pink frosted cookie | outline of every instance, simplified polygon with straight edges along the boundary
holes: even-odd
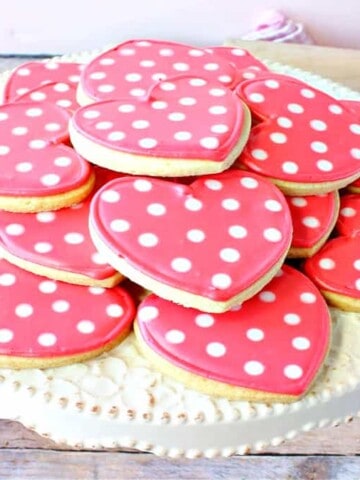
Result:
[[[237,75],[236,68],[227,61],[227,59],[199,48],[167,41],[151,40],[130,40],[114,47],[102,53],[87,64],[82,73],[78,89],[78,101],[80,105],[87,105],[96,101],[122,98],[127,97],[134,99],[145,96],[149,88],[156,82],[165,80],[178,75],[189,75],[219,82],[224,86],[231,88],[237,84]]]
[[[307,260],[305,264],[305,272],[314,282],[319,288],[329,303],[341,309],[360,313],[360,236],[354,237],[339,237],[331,240],[315,255]]]
[[[336,229],[339,235],[344,236],[351,237],[360,235],[360,195],[356,194],[348,194],[341,197],[340,202],[340,210],[338,219],[336,225]]]
[[[162,297],[184,305],[207,311],[221,312],[254,295],[274,276],[282,264],[290,245],[292,229],[290,214],[285,199],[279,190],[269,182],[251,173],[230,170],[221,174],[199,179],[188,185],[156,179],[124,177],[109,183],[94,196],[90,212],[90,233],[95,245],[111,265],[130,279]]]
[[[45,102],[40,105],[35,105],[31,103],[14,103],[0,106],[0,157],[1,161],[0,174],[0,209],[16,212],[32,212],[57,209],[71,205],[84,199],[93,188],[94,178],[90,165],[65,143],[68,142],[68,124],[70,116],[64,109],[50,103]]]
[[[253,114],[261,122],[252,129],[248,143],[239,160],[239,165],[269,178],[286,193],[292,195],[309,195],[329,192],[345,186],[357,179],[360,174],[359,166],[360,154],[360,123],[356,115],[337,100],[293,78],[272,74],[263,74],[261,78],[247,81],[240,84],[237,93],[247,103]]]
[[[293,258],[310,257],[320,249],[330,235],[338,217],[339,209],[339,196],[337,192],[332,192],[327,194],[302,197],[286,197],[291,214],[294,232],[290,250],[288,256]]]
[[[97,355],[113,347],[123,339],[130,331],[135,312],[134,304],[129,294],[121,288],[105,289],[98,287],[84,287],[48,280],[21,269],[3,260],[0,260],[0,299],[1,311],[7,313],[0,318],[0,364],[2,368],[41,368],[57,366],[84,360]]]
[[[43,275],[53,279],[83,285],[109,287],[116,285],[122,279],[122,275],[109,266],[95,248],[89,236],[88,221],[91,195],[82,202],[71,207],[54,211],[34,213],[16,213],[0,211],[0,251],[4,259],[18,266],[39,275]],[[95,169],[96,176],[95,191],[105,184],[119,175],[113,172],[97,167]]]
[[[23,102],[30,103],[28,102],[41,103],[46,101],[67,109],[71,113],[76,110],[79,106],[76,100],[76,87],[71,84],[52,82],[54,83],[48,83],[33,89],[22,95],[16,98],[15,102]]]
[[[80,78],[80,75],[83,65],[76,63],[51,61],[45,62],[30,62],[22,64],[13,70],[6,82],[2,94],[2,103],[4,103],[16,101],[25,94],[31,95],[31,91],[49,84],[53,84],[53,94],[57,101],[61,100],[59,93],[65,94],[64,101],[57,104],[62,107],[69,108],[70,105],[66,96],[67,92],[72,91],[76,88]],[[30,96],[30,100],[39,101],[43,95],[35,95],[35,99]],[[50,92],[50,88],[47,92],[49,97]]]
[[[105,101],[84,107],[76,111],[70,123],[70,133],[72,144],[79,154],[91,162],[113,170],[127,173],[160,176],[186,176],[220,172],[229,167],[236,159],[247,141],[250,127],[250,116],[247,108],[234,93],[219,83],[214,83],[203,79],[189,77],[185,75],[168,81],[160,82],[152,87],[145,97],[128,97],[121,100]]]
[[[271,401],[288,402],[295,401],[309,389],[323,362],[328,348],[331,322],[329,312],[325,302],[317,289],[302,273],[284,265],[278,274],[263,291],[241,305],[227,312],[211,315],[192,308],[185,308],[152,295],[148,296],[139,307],[135,328],[137,340],[142,351],[158,369],[193,388],[212,395],[224,396],[229,399],[241,399],[263,402]]]

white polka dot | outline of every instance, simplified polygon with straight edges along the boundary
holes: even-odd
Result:
[[[278,212],[282,211],[282,207],[281,203],[276,200],[275,200],[270,199],[265,201],[265,205],[264,203],[266,209],[272,212]]]
[[[151,321],[155,319],[159,316],[159,311],[156,307],[152,306],[144,306],[138,309],[138,319],[142,322],[147,322]]]
[[[205,137],[200,139],[200,145],[205,148],[208,149],[216,149],[218,148],[220,143],[217,137]]]
[[[118,50],[119,55],[124,56],[131,56],[135,55],[136,51],[134,48],[122,48]]]
[[[172,56],[174,55],[174,51],[172,49],[168,48],[163,48],[159,50],[159,54],[162,56]]]
[[[310,144],[310,146],[311,150],[317,153],[323,153],[327,152],[328,148],[326,144],[324,142],[316,141],[315,141]]]
[[[118,107],[118,111],[121,113],[130,113],[135,111],[135,106],[131,104],[123,104]]]
[[[22,224],[18,224],[14,223],[13,224],[9,224],[5,227],[5,231],[8,235],[13,236],[17,236],[21,235],[25,232],[25,228]]]
[[[47,61],[49,62],[46,62],[44,66],[45,66],[46,69],[53,70],[57,70],[59,68],[59,64],[51,61]]]
[[[192,264],[190,260],[186,258],[180,257],[176,258],[174,258],[171,262],[171,268],[175,271],[181,273],[185,273],[191,270],[192,266]]]
[[[46,280],[39,283],[39,287],[38,287],[40,292],[46,294],[50,294],[54,293],[57,289],[57,285],[54,281]]]
[[[291,174],[295,174],[297,173],[299,169],[298,165],[294,162],[290,161],[287,161],[282,164],[282,169],[284,173]]]
[[[0,343],[8,343],[12,341],[14,337],[14,332],[9,329],[4,328],[0,329]]]
[[[107,261],[100,252],[95,252],[91,257],[92,262],[98,265],[106,265],[107,263]]]
[[[208,71],[215,71],[219,70],[220,67],[219,64],[212,62],[214,63],[208,63],[203,66],[204,69]]]
[[[61,125],[53,122],[54,123],[47,123],[45,126],[45,130],[51,132],[55,132],[60,130],[61,129]]]
[[[54,212],[40,212],[36,214],[36,220],[42,223],[48,223],[54,221],[56,217],[56,213]]]
[[[143,76],[138,73],[130,73],[125,75],[125,80],[129,82],[137,82],[141,80]]]
[[[120,131],[114,131],[110,133],[109,133],[107,137],[108,140],[111,141],[120,141],[124,139],[126,135],[125,134],[124,132]]]
[[[111,304],[106,307],[106,314],[110,317],[114,318],[118,318],[122,316],[124,314],[124,310],[123,309],[120,305],[116,304]]]
[[[102,93],[110,93],[114,91],[115,90],[115,86],[110,84],[102,84],[97,87],[97,90]]]
[[[244,370],[247,374],[252,376],[256,376],[260,375],[264,373],[265,369],[264,365],[261,362],[252,360],[254,361],[249,361],[244,364]]]
[[[102,192],[101,197],[102,200],[108,203],[115,203],[119,201],[121,197],[119,193],[117,191],[113,190],[104,190],[106,191]]]
[[[211,88],[209,91],[209,93],[211,96],[220,97],[224,96],[227,92],[225,89],[221,88]]]
[[[142,97],[146,95],[146,91],[144,89],[140,88],[133,88],[135,89],[131,89],[129,93],[133,96],[136,97]]]
[[[7,287],[7,286],[11,286],[16,283],[16,279],[15,275],[8,273],[4,273],[0,275],[0,286]]]
[[[254,189],[258,187],[258,182],[256,179],[249,177],[244,177],[240,180],[240,184],[244,187],[248,189]]]
[[[40,345],[44,347],[50,347],[56,344],[57,340],[57,338],[55,334],[51,333],[44,333],[40,335],[39,335],[37,340]]]
[[[346,207],[342,209],[341,208],[340,213],[341,215],[347,217],[351,217],[355,216],[357,212],[356,211],[354,208],[350,207]]]
[[[229,199],[224,199],[221,203],[221,205],[225,210],[234,211],[240,208],[240,204],[236,199],[228,198]]]
[[[57,185],[60,181],[60,179],[59,175],[55,174],[45,174],[47,175],[43,175],[40,179],[40,182],[45,186],[53,186]]]
[[[184,113],[178,112],[173,112],[168,115],[168,119],[171,121],[181,121],[185,120],[186,116]]]
[[[70,310],[70,304],[68,301],[64,300],[58,300],[52,303],[52,310],[57,313],[64,313]]]
[[[30,94],[30,98],[35,101],[44,101],[47,97],[45,93],[41,92],[33,92]]]
[[[335,260],[333,260],[329,258],[321,258],[319,262],[319,267],[322,269],[326,270],[330,270],[334,269],[336,265],[334,261]]]
[[[300,114],[304,112],[304,108],[300,105],[295,103],[289,103],[287,107],[288,111],[292,112],[290,113]]]
[[[259,295],[259,299],[264,302],[267,303],[271,303],[275,301],[276,300],[276,296],[273,292],[269,291],[262,291]]]
[[[196,104],[197,102],[195,98],[191,97],[182,97],[184,98],[180,98],[179,103],[180,104],[184,106],[192,106]]]
[[[179,131],[174,134],[174,139],[178,140],[179,141],[187,141],[191,139],[192,138],[192,134],[190,132],[184,131]]]
[[[261,149],[253,149],[251,152],[251,156],[257,160],[262,161],[266,160],[268,158],[268,154],[265,150]]]
[[[149,204],[147,208],[147,212],[151,215],[156,216],[161,216],[165,214],[166,212],[166,206],[160,203],[151,203],[153,204]]]
[[[138,179],[134,181],[133,185],[135,189],[136,190],[140,192],[147,192],[151,191],[152,187],[152,183],[150,181],[143,179]]]
[[[211,281],[212,286],[218,289],[223,290],[228,288],[232,283],[231,277],[227,274],[221,273],[217,273],[212,276]]]
[[[292,197],[291,200],[290,200],[293,205],[299,207],[303,207],[307,206],[308,203],[306,199],[302,197]]]
[[[32,305],[24,303],[25,304],[20,304],[16,306],[15,311],[15,315],[21,318],[26,318],[32,315],[34,311],[34,309]]]
[[[189,66],[189,65],[183,62],[178,62],[173,64],[173,69],[177,71],[184,72],[184,71],[188,71],[190,67]]]
[[[256,103],[261,103],[265,101],[265,98],[263,94],[259,93],[251,93],[248,97],[251,102]]]
[[[158,143],[157,140],[156,140],[152,138],[144,138],[139,141],[139,146],[145,149],[151,149],[157,146]]]
[[[285,128],[292,128],[293,124],[292,120],[286,117],[280,117],[277,119],[277,123],[280,127]]]
[[[11,132],[13,135],[20,136],[24,135],[28,133],[28,128],[24,127],[16,127],[12,129]]]
[[[204,185],[209,189],[214,191],[218,191],[222,189],[223,185],[221,181],[211,179],[207,179],[206,181],[205,179]]]
[[[197,211],[201,210],[203,205],[201,201],[195,198],[188,196],[190,197],[186,198],[184,205],[187,210],[192,211]]]
[[[151,233],[144,233],[140,235],[139,234],[138,240],[139,244],[144,247],[153,247],[157,245],[159,241],[158,237],[155,234]]]
[[[188,54],[191,56],[195,57],[199,57],[205,55],[205,54],[206,53],[201,50],[196,49],[192,49],[188,51]]]
[[[165,109],[169,106],[168,105],[167,102],[163,101],[154,101],[151,103],[151,107],[158,110]]]
[[[10,148],[9,147],[4,145],[0,145],[0,155],[6,155],[10,152]]]
[[[43,114],[43,110],[40,108],[30,108],[26,110],[25,115],[31,117],[37,117],[42,115]]]
[[[173,83],[165,81],[165,82],[160,83],[160,89],[164,91],[172,91],[176,90],[176,85]]]
[[[356,270],[360,270],[360,259],[358,259],[354,261],[353,265]]]
[[[68,84],[60,82],[58,83],[56,83],[53,88],[55,92],[65,92],[69,91],[70,88]]]
[[[71,106],[72,104],[72,102],[70,100],[62,99],[56,102],[57,105],[63,107],[63,108],[67,108]]]
[[[355,288],[358,290],[360,290],[360,279],[357,279],[355,282]]]
[[[89,77],[93,80],[101,80],[107,77],[105,72],[94,72],[89,75]]]
[[[330,104],[328,108],[331,113],[338,115],[343,113],[343,109],[339,105],[333,104],[331,106]]]
[[[311,344],[308,338],[304,337],[295,337],[292,341],[292,346],[297,350],[305,350],[309,349]]]
[[[227,112],[227,108],[224,106],[220,105],[216,105],[209,108],[209,113],[215,115],[219,115],[226,114]]]
[[[220,250],[220,254],[219,254],[221,259],[226,262],[231,263],[237,262],[240,258],[240,254],[237,249],[231,248],[224,248]]]
[[[247,235],[247,230],[245,227],[238,225],[233,225],[229,227],[228,232],[230,236],[237,239],[241,239],[246,237]]]
[[[301,302],[305,303],[306,304],[311,304],[316,302],[316,297],[313,293],[309,292],[305,292],[301,294],[300,297]]]
[[[59,167],[67,167],[71,165],[72,163],[72,159],[64,156],[65,157],[58,157],[54,160],[54,164]]]
[[[233,48],[235,49],[231,49],[231,53],[236,56],[246,56],[247,54],[243,49]]]
[[[264,82],[267,87],[271,89],[276,89],[280,87],[280,85],[278,81],[273,79],[269,79]]]
[[[66,243],[73,245],[78,245],[84,242],[85,239],[83,234],[75,232],[70,232],[66,234],[65,233],[64,239]]]
[[[275,228],[268,228],[264,230],[263,234],[265,239],[270,242],[278,242],[282,240],[282,235],[281,231]]]
[[[199,243],[205,240],[205,234],[202,230],[198,229],[192,229],[188,231],[186,235],[188,240],[195,243]]]
[[[216,125],[212,125],[210,129],[213,133],[221,134],[225,133],[229,131],[229,127],[227,125],[223,124],[214,124]]]
[[[255,342],[262,341],[264,338],[265,336],[264,331],[258,328],[250,328],[252,329],[248,329],[246,333],[246,337],[250,340]]]
[[[79,332],[83,334],[90,334],[94,332],[95,330],[95,325],[92,321],[88,320],[81,320],[77,325],[76,327]]]
[[[142,67],[147,68],[151,68],[155,66],[157,64],[152,60],[143,60],[141,61],[140,61],[139,65]]]
[[[31,140],[28,145],[29,145],[29,148],[34,149],[42,149],[46,147],[47,145],[46,141],[38,139],[34,140]]]
[[[322,159],[323,160],[319,160],[316,162],[317,168],[321,171],[328,172],[333,170],[333,165],[330,161]]]
[[[193,78],[189,80],[189,84],[192,86],[200,87],[201,86],[205,86],[207,83],[207,81],[203,79],[199,78]]]
[[[290,379],[295,380],[301,378],[303,374],[303,371],[301,367],[297,365],[287,365],[284,369],[284,376]]]
[[[115,60],[111,58],[103,58],[101,59],[100,59],[99,63],[102,65],[106,66],[113,65],[115,62]],[[118,52],[122,54],[125,54],[121,52],[123,51]]]
[[[102,121],[95,124],[95,128],[98,130],[104,130],[111,129],[113,127],[113,123],[109,121]]]
[[[305,98],[311,99],[315,97],[315,95],[314,91],[311,90],[306,88],[304,88],[300,90],[300,94]]]
[[[287,136],[284,134],[280,132],[274,132],[270,134],[270,138],[273,143],[279,144],[283,144],[287,142]]]
[[[195,318],[195,321],[196,325],[202,328],[208,328],[214,325],[215,321],[214,317],[212,315],[204,313],[200,313],[202,314],[198,314]]]
[[[320,222],[316,217],[312,216],[307,216],[303,218],[302,219],[302,224],[309,228],[317,228],[320,226]]]
[[[360,135],[360,124],[351,124],[349,127],[350,130],[353,134]]]
[[[217,358],[224,356],[226,353],[226,349],[225,345],[219,342],[212,342],[206,345],[206,353],[211,356]]]
[[[360,160],[360,148],[352,148],[350,151],[351,156],[357,160]]]
[[[184,332],[174,329],[166,332],[165,337],[166,341],[172,344],[179,344],[184,342],[186,337],[185,336]]]
[[[84,118],[89,119],[94,119],[99,117],[100,116],[100,112],[95,110],[85,110],[82,115]]]
[[[51,243],[47,242],[36,242],[34,246],[34,250],[38,253],[44,254],[48,253],[53,250],[53,247]]]
[[[133,122],[132,123],[132,127],[136,129],[145,129],[149,127],[150,126],[150,122],[146,120],[137,120]]]
[[[31,72],[29,68],[21,67],[23,68],[19,68],[15,73],[20,76],[28,76],[32,73]]]
[[[0,121],[3,121],[8,119],[9,118],[8,114],[4,112],[0,112]]]
[[[33,167],[32,163],[28,162],[21,162],[17,164],[16,163],[15,169],[17,172],[22,173],[26,173],[30,172],[33,168]]]
[[[310,121],[310,127],[315,130],[318,131],[324,131],[327,129],[327,125],[324,121],[316,119]]]

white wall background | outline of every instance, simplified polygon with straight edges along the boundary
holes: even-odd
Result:
[[[201,45],[221,44],[228,37],[236,38],[251,29],[252,22],[262,10],[272,8],[278,8],[296,20],[303,22],[318,44],[360,48],[360,0],[154,0],[0,0],[1,11],[0,20],[0,53],[63,53],[95,48],[130,38],[158,38],[181,41]]]

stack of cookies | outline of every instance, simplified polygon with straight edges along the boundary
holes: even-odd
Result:
[[[10,74],[3,92],[4,105],[0,107],[0,155],[7,165],[0,177],[0,252],[0,301],[5,312],[0,325],[0,365],[14,368],[56,366],[94,356],[118,343],[134,326],[139,349],[158,369],[197,390],[234,399],[291,402],[304,395],[318,374],[330,344],[331,317],[324,297],[337,307],[357,310],[360,297],[360,260],[357,256],[357,194],[343,195],[339,217],[339,190],[355,184],[360,175],[360,124],[357,103],[342,103],[294,78],[275,74],[245,51],[228,47],[204,49],[162,41],[137,40],[125,42],[95,57],[86,65],[56,62],[24,64]],[[338,238],[327,241],[338,219]]]

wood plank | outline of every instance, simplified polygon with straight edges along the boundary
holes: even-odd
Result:
[[[343,84],[351,88],[360,92],[360,50],[304,45],[268,42],[262,41],[247,41],[231,39],[225,43],[247,49],[251,53],[262,58],[296,67],[316,73],[322,76]]]
[[[282,457],[256,456],[234,457],[226,459],[200,459],[196,461],[181,459],[159,459],[149,454],[122,454],[106,452],[60,452],[36,450],[31,452],[27,450],[8,450],[0,452],[0,478],[9,478],[16,480],[44,479],[49,480],[69,480],[96,479],[117,480],[122,477],[131,480],[138,480],[142,479],[151,480],[203,480],[207,479],[216,480],[254,479],[271,480],[285,479],[290,480],[352,480],[360,477],[360,457],[354,457],[304,456]]]

